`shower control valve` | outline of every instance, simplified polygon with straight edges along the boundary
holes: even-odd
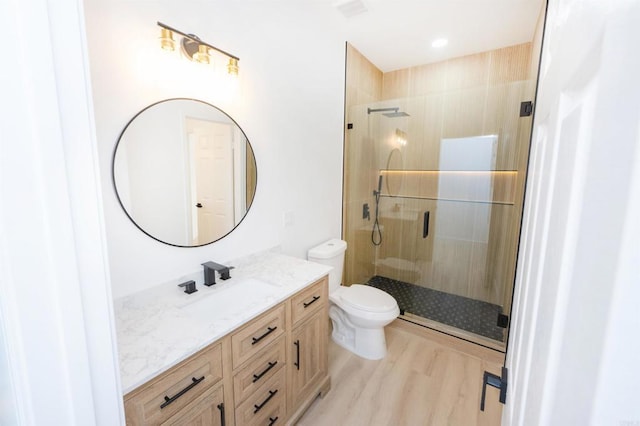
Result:
[[[370,212],[368,203],[364,203],[363,205],[362,212],[362,218],[365,219],[370,220]]]

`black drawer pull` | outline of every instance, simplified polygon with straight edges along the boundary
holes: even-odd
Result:
[[[257,343],[264,338],[277,329],[277,325],[276,327],[267,327],[267,332],[257,338],[255,337],[252,338],[252,345],[253,345]]]
[[[275,391],[269,390],[269,395],[261,404],[257,405],[254,404],[254,414],[261,410],[278,391],[277,388]]]
[[[301,341],[297,340],[293,343],[296,347],[296,362],[293,364],[296,366],[297,370],[300,370],[300,342]]]
[[[225,412],[224,403],[221,403],[217,405],[217,407],[220,411],[221,421],[221,426],[225,426],[226,422],[225,416]]]
[[[265,370],[258,374],[255,374],[254,373],[252,382],[254,383],[260,379],[262,377],[269,371],[277,364],[277,361],[273,361],[275,362],[268,362],[268,366]]]
[[[320,299],[320,296],[314,296],[312,301],[311,299],[311,301],[307,303],[303,303],[303,307],[306,309],[307,307],[311,305],[315,302]]]
[[[189,385],[172,397],[165,396],[164,398],[165,402],[160,405],[161,410],[176,400],[195,386],[205,379],[205,376],[203,376],[199,379],[194,378],[196,377],[192,377],[192,381]]]
[[[269,420],[270,422],[268,426],[273,426],[275,424],[279,417],[277,415],[275,418],[269,417]]]

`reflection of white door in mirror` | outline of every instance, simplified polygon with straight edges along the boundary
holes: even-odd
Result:
[[[185,128],[189,139],[191,191],[190,209],[192,213],[192,243],[198,245],[215,240],[225,235],[234,225],[233,185],[222,185],[221,182],[233,182],[233,130],[230,124],[192,118],[185,118]]]

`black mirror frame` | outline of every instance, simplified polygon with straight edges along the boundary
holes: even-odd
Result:
[[[258,168],[254,150],[245,132],[231,116],[221,109],[209,103],[198,99],[190,98],[169,98],[154,103],[147,106],[134,115],[128,122],[120,133],[113,150],[111,165],[111,176],[113,189],[119,204],[122,210],[133,224],[141,231],[152,239],[164,244],[175,247],[186,248],[191,248],[202,247],[219,241],[227,236],[237,228],[245,219],[253,205],[258,186]],[[131,216],[125,207],[121,199],[116,185],[115,170],[115,164],[116,154],[122,138],[126,131],[136,118],[149,109],[155,106],[170,101],[192,101],[204,104],[219,111],[227,117],[240,131],[243,135],[254,159],[255,169],[255,182],[254,195],[246,207],[246,210],[243,216],[233,228],[223,235],[216,239],[206,243],[197,245],[182,245],[166,242],[152,235],[140,226]]]

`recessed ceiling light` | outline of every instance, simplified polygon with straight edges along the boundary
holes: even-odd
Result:
[[[448,44],[448,40],[445,38],[438,38],[432,42],[432,47],[436,48],[440,48],[445,46]]]

